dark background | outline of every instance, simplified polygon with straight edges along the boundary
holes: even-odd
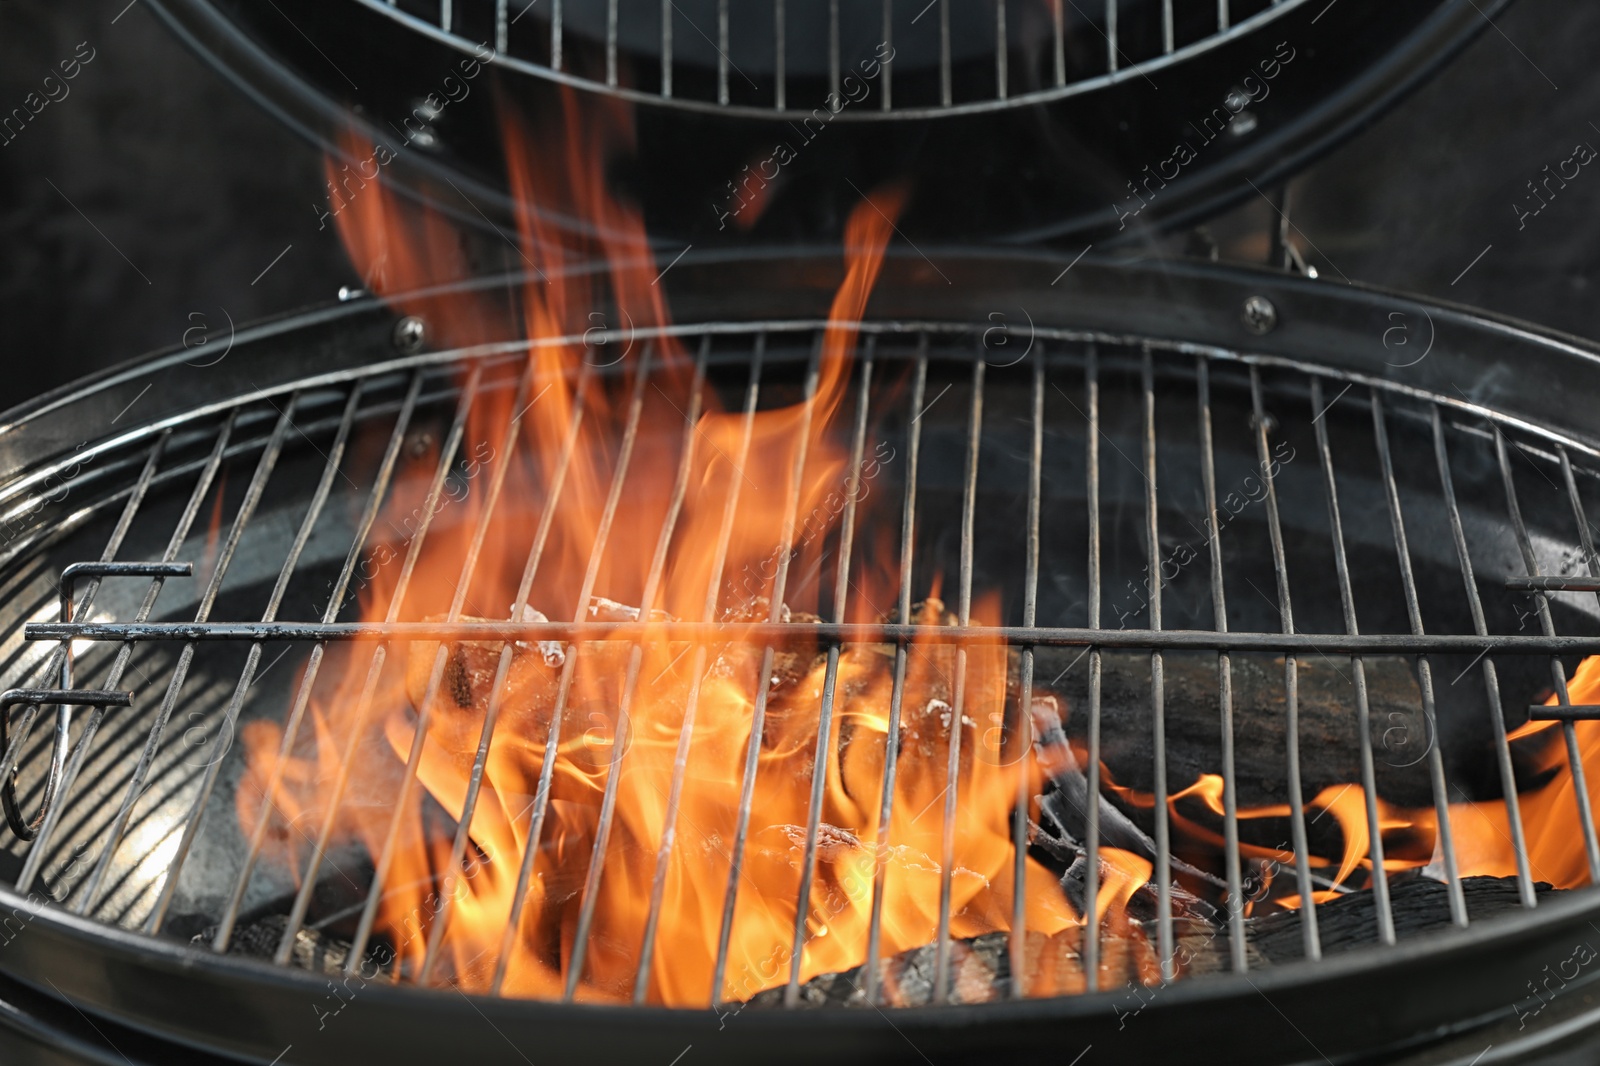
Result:
[[[323,194],[319,153],[252,105],[166,32],[138,0],[57,4],[36,0],[0,0],[0,114],[9,112],[84,41],[95,51],[63,100],[49,104],[13,142],[0,146],[0,409],[100,367],[182,342],[186,330],[203,325],[215,330],[332,299],[341,285],[358,283],[331,228],[318,230]],[[1570,0],[1521,0],[1433,82],[1297,180],[1292,189],[1293,240],[1329,284],[1352,279],[1481,306],[1600,340],[1600,315],[1590,291],[1600,253],[1600,168],[1588,168],[1519,232],[1513,204],[1527,197],[1525,185],[1586,140],[1600,146],[1599,6]],[[1264,260],[1271,209],[1259,198],[1210,224],[1225,258]],[[1159,243],[1170,250],[1188,245],[1181,235]]]

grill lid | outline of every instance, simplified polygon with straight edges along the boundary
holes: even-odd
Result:
[[[918,197],[901,226],[912,239],[1113,239],[1194,220],[1291,175],[1427,77],[1506,3],[1436,0],[1396,6],[1379,0],[1220,0],[1216,5],[1140,0],[1075,5],[1068,0],[964,0],[743,4],[720,0],[566,0],[552,4],[287,0],[268,6],[232,0],[162,0],[152,5],[181,36],[278,117],[359,167],[374,164],[337,148],[337,133],[351,126],[385,148],[384,173],[466,223],[510,217],[494,100],[499,93],[533,113],[558,113],[561,92],[636,105],[638,159],[620,162],[617,176],[645,208],[650,234],[667,244],[831,238],[858,192],[915,173]]]

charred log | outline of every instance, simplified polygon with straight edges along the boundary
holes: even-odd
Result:
[[[296,933],[288,964],[299,969],[332,976],[342,973],[350,957],[351,941],[313,929],[302,928]],[[288,924],[287,915],[269,914],[238,925],[229,943],[227,954],[265,959],[274,957]],[[369,978],[392,967],[394,953],[380,942],[368,948],[359,971]],[[191,943],[209,947],[217,933],[215,926],[193,937]]]
[[[1241,807],[1285,803],[1287,731],[1284,660],[1278,656],[1234,654],[1230,655],[1237,791]],[[1433,802],[1425,755],[1433,742],[1410,660],[1390,656],[1364,659],[1379,793],[1391,803],[1423,808]],[[1298,661],[1297,691],[1304,799],[1325,788],[1361,780],[1359,722],[1350,659],[1312,656]],[[1168,783],[1171,790],[1185,787],[1203,773],[1216,773],[1221,763],[1218,655],[1199,652],[1168,652],[1163,655]],[[1119,783],[1142,792],[1152,791],[1152,733],[1150,656],[1146,652],[1102,651],[1102,760]],[[1088,723],[1089,658],[1081,648],[1040,648],[1036,652],[1036,678],[1068,706],[1066,729],[1075,744],[1084,745]]]
[[[991,933],[952,944],[949,1001],[953,1003],[991,1002],[1010,997],[1013,977],[1008,933]],[[1112,990],[1160,984],[1155,921],[1121,921],[1112,915],[1102,927],[1098,989]],[[1052,936],[1030,932],[1023,938],[1028,996],[1070,995],[1087,991],[1079,929],[1074,926]],[[1376,901],[1371,890],[1360,890],[1317,907],[1320,943],[1325,956],[1378,944]],[[1389,893],[1397,937],[1403,938],[1451,926],[1447,885],[1427,878],[1395,878]],[[1174,958],[1181,978],[1230,971],[1229,931],[1218,921],[1185,915],[1174,918]],[[881,961],[879,973],[882,1006],[923,1006],[933,1002],[935,948],[931,943]],[[1246,965],[1252,969],[1303,958],[1303,914],[1297,909],[1249,919],[1244,924]],[[862,966],[846,972],[816,976],[800,987],[800,1004],[811,1007],[866,1006]],[[1510,878],[1470,877],[1461,881],[1470,919],[1478,921],[1521,908],[1516,881]],[[775,987],[752,997],[751,1006],[781,1005],[784,990]],[[1558,891],[1543,883],[1536,886],[1541,898]]]

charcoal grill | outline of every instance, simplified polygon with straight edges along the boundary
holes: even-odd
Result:
[[[644,207],[651,236],[666,246],[813,241],[838,232],[861,192],[915,171],[920,187],[901,228],[915,241],[1123,240],[1204,217],[1289,177],[1421,83],[1505,7],[1505,1],[1439,0],[1398,6],[1377,0],[1221,0],[1193,4],[1175,0],[967,0],[742,4],[725,1],[557,0],[553,3],[348,0],[289,0],[266,6],[230,0],[160,0],[151,6],[220,71],[272,112],[370,179],[372,157],[351,151],[339,135],[352,128],[394,153],[383,174],[471,228],[511,218],[494,101],[510,99],[533,113],[560,113],[562,94],[634,107],[639,155],[614,173],[617,185]],[[1169,167],[1179,144],[1191,144],[1197,158]],[[759,197],[765,206],[733,210]]]
[[[54,686],[72,648],[70,684],[134,692],[134,705],[73,711],[53,795],[53,736],[31,724],[52,704],[94,697],[23,695],[0,781],[16,766],[18,810],[43,812],[33,841],[9,839],[0,870],[7,945],[0,952],[0,990],[37,1034],[98,1052],[84,1021],[146,1061],[339,1061],[472,1054],[486,1062],[519,1061],[525,1052],[601,1059],[698,1053],[781,1061],[921,1061],[921,1054],[1056,1062],[1090,1048],[1136,1059],[1212,1043],[1244,1063],[1395,1053],[1527,1010],[1529,980],[1569,953],[1600,909],[1589,892],[1541,896],[1515,813],[1517,913],[1480,921],[1467,905],[1446,832],[1440,857],[1452,929],[1397,939],[1383,877],[1375,879],[1371,948],[1323,956],[1314,921],[1303,924],[1303,960],[1259,968],[1246,961],[1242,907],[1226,915],[1229,972],[1174,981],[1132,1020],[1125,988],[1035,1000],[1014,982],[1002,1003],[800,1012],[796,967],[788,973],[789,1008],[678,1010],[602,1004],[557,1003],[465,994],[435,975],[361,981],[352,1000],[329,1000],[329,978],[278,962],[218,953],[252,915],[272,910],[315,928],[342,921],[369,937],[377,858],[322,842],[322,861],[299,882],[264,862],[233,816],[241,723],[302,713],[310,678],[367,663],[374,648],[442,638],[560,640],[627,635],[627,622],[350,622],[349,590],[395,484],[420,479],[438,497],[474,400],[517,388],[526,345],[511,332],[471,349],[432,350],[376,301],[360,300],[239,333],[225,363],[197,370],[181,351],[136,363],[13,412],[5,421],[5,685]],[[1061,649],[1081,656],[1088,700],[1072,709],[1097,790],[1100,760],[1155,794],[1158,950],[1172,973],[1174,862],[1163,799],[1174,784],[1162,674],[1178,656],[1200,654],[1222,667],[1215,767],[1227,781],[1221,877],[1235,902],[1244,894],[1240,807],[1229,660],[1280,655],[1288,727],[1281,785],[1304,798],[1294,692],[1300,673],[1332,659],[1351,670],[1359,730],[1350,754],[1372,822],[1390,755],[1369,712],[1363,660],[1400,655],[1414,662],[1429,745],[1419,767],[1426,804],[1516,794],[1507,732],[1547,688],[1565,705],[1567,668],[1600,647],[1590,512],[1600,441],[1586,397],[1600,387],[1592,348],[1457,308],[1238,268],[1133,265],[1064,258],[934,250],[890,258],[867,312],[847,434],[883,433],[906,457],[889,490],[911,560],[893,624],[807,624],[827,648],[930,636],[902,620],[936,571],[949,574],[963,622],[938,634],[965,649],[1002,640],[1022,651],[1022,700],[1053,682],[1036,665]],[[704,388],[763,406],[803,395],[837,271],[833,256],[684,260],[669,274],[680,339],[697,357]],[[1122,591],[1197,523],[1282,441],[1295,450],[1262,499],[1142,607],[1128,609]],[[1148,717],[1102,707],[1103,660],[1122,649],[1148,656]],[[1004,590],[1003,626],[964,624],[974,588]],[[798,623],[762,622],[718,630],[755,645],[781,639]],[[1309,897],[1305,817],[1295,803],[1293,880]],[[1600,858],[1586,802],[1573,845],[1593,875]],[[1401,320],[1428,353],[1399,360],[1383,339]],[[944,874],[936,942],[941,963],[951,954],[949,873]],[[92,564],[68,616],[58,604],[64,570]],[[589,334],[592,350],[662,339],[642,332]],[[803,869],[815,870],[818,828],[813,800]],[[447,507],[416,536],[442,535],[455,519]],[[725,972],[727,924],[706,929]]]

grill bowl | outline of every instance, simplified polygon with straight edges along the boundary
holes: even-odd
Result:
[[[923,1046],[957,1057],[1058,1061],[1093,1043],[1151,1057],[1206,1040],[1242,1062],[1299,1062],[1312,1046],[1331,1057],[1403,1046],[1512,1013],[1543,966],[1565,958],[1596,909],[1589,892],[1542,902],[1537,909],[1378,949],[1253,973],[1189,979],[1162,990],[1139,1022],[1125,1021],[1127,991],[1001,1004],[895,1010],[891,1028],[877,1012],[674,1011],[501,1000],[367,982],[336,1021],[318,1024],[327,979],[196,948],[176,916],[216,911],[236,870],[240,848],[230,809],[238,753],[227,753],[160,938],[140,932],[164,881],[167,855],[151,861],[191,803],[206,766],[169,732],[149,779],[163,786],[107,867],[120,888],[81,917],[38,896],[76,883],[73,846],[100,838],[130,777],[177,648],[141,641],[138,719],[106,718],[86,774],[68,792],[59,834],[48,837],[35,884],[0,896],[17,921],[0,962],[6,978],[100,1018],[188,1045],[270,1061],[290,1044],[303,1062],[474,1053],[488,1061],[519,1061],[516,1047],[615,1059],[625,1054],[676,1055],[691,1043],[732,1059],[916,1061]],[[882,358],[927,336],[940,373],[962,378],[983,362],[997,419],[1037,358],[1065,397],[1082,386],[1087,345],[1095,345],[1109,391],[1128,388],[1146,351],[1158,367],[1161,402],[1192,413],[1195,361],[1212,366],[1219,427],[1242,428],[1237,385],[1254,370],[1264,380],[1278,434],[1307,433],[1313,420],[1307,381],[1320,377],[1329,405],[1344,386],[1380,392],[1388,406],[1408,524],[1436,525],[1444,505],[1426,492],[1428,423],[1415,412],[1439,409],[1497,653],[1509,724],[1552,650],[1574,658],[1599,646],[1596,606],[1575,594],[1553,596],[1558,632],[1579,638],[1562,646],[1520,633],[1505,579],[1526,572],[1486,448],[1497,430],[1558,488],[1562,448],[1587,492],[1595,470],[1595,353],[1582,343],[1409,297],[1187,263],[1129,265],[1048,257],[939,251],[891,258],[866,316]],[[18,514],[6,562],[8,684],[49,649],[21,641],[22,623],[54,621],[54,581],[64,563],[94,557],[158,435],[171,430],[168,456],[151,488],[152,530],[171,528],[162,501],[204,462],[220,420],[236,416],[230,471],[254,466],[290,392],[328,398],[307,404],[303,445],[283,449],[284,495],[264,494],[214,617],[248,619],[271,581],[311,477],[349,385],[434,367],[446,373],[474,352],[396,353],[393,315],[373,302],[356,302],[241,331],[221,365],[195,368],[184,351],[139,361],[10,413],[0,434],[7,500]],[[736,369],[738,347],[756,334],[806,336],[824,314],[839,275],[833,254],[776,259],[685,259],[667,277],[681,330],[721,338]],[[1107,448],[1102,456],[1107,575],[1137,573],[1144,482]],[[1566,496],[1518,470],[1523,517],[1546,573],[1580,542]],[[1046,571],[1064,575],[1059,602],[1041,597],[1041,625],[1081,628],[1071,592],[1082,534],[1054,526],[1046,505]],[[1339,652],[1340,620],[1330,574],[1292,565],[1300,626]],[[184,713],[214,725],[242,652],[205,643]],[[1046,445],[1057,495],[1070,501],[1083,451],[1060,403]],[[1364,476],[1340,472],[1351,558],[1377,551],[1389,523],[1356,517]],[[243,714],[283,715],[295,672],[292,659],[252,694]],[[1367,407],[1351,403],[1324,411],[1340,455],[1354,449]],[[1276,617],[1232,588],[1235,636],[1274,633]],[[1450,543],[1413,533],[1419,585],[1453,563]],[[1326,515],[1285,502],[1285,523],[1326,554]],[[1483,717],[1484,701],[1440,695],[1441,729]],[[1429,633],[1461,635],[1447,651],[1470,663],[1476,638],[1430,606]],[[39,789],[43,729],[22,756],[24,808]],[[174,580],[154,618],[192,616],[196,597]],[[348,544],[331,533],[307,546],[308,571],[342,556]],[[1364,634],[1406,637],[1391,611],[1361,608]],[[1255,335],[1240,314],[1252,297],[1272,303],[1277,327]],[[965,406],[930,415],[930,442],[962,429]],[[1116,423],[1107,404],[1106,439],[1134,448],[1139,421]],[[95,610],[126,620],[133,610],[110,582]],[[1425,358],[1394,349],[1396,321],[1406,323]],[[1180,623],[1193,590],[1174,585],[1168,626]],[[1103,642],[1149,647],[1152,636],[1118,631]],[[1162,424],[1163,447],[1185,453],[1175,421]],[[13,843],[7,881],[19,878],[27,849]],[[204,520],[183,548],[204,557]],[[137,526],[126,557],[153,557],[143,543]],[[1310,461],[1294,477],[1315,488],[1318,474]],[[1260,1009],[1265,994],[1294,1029]],[[1238,1017],[1253,1020],[1250,1040],[1238,1039]],[[245,488],[234,478],[222,513]],[[1163,466],[1162,486],[1185,483]],[[86,651],[81,676],[99,676]],[[1357,597],[1382,599],[1363,582]]]

